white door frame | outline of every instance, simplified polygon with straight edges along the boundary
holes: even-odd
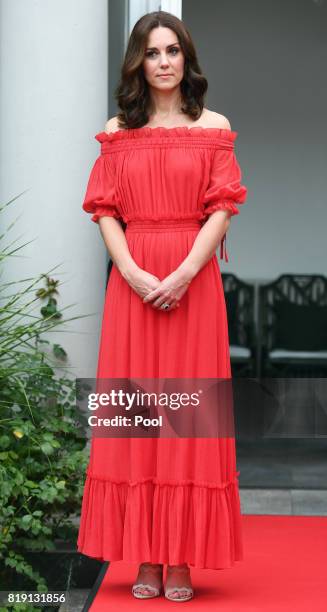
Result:
[[[127,0],[128,8],[128,35],[129,35],[137,20],[146,13],[161,10],[169,12],[175,15],[181,19],[182,17],[182,0]]]

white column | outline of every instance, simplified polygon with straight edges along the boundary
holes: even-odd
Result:
[[[98,227],[81,208],[89,171],[99,152],[100,145],[93,136],[103,130],[108,111],[108,1],[103,0],[1,0],[1,118],[1,203],[8,201],[25,190],[24,194],[10,206],[7,213],[5,226],[20,214],[20,218],[7,238],[21,237],[20,243],[35,239],[22,253],[24,257],[7,259],[5,279],[18,280],[43,273],[58,264],[63,264],[51,275],[62,282],[58,302],[60,307],[77,304],[66,311],[66,316],[94,313],[94,316],[70,323],[64,333],[50,333],[48,339],[61,343],[67,352],[73,375],[90,377],[95,375],[106,275],[106,253]]]

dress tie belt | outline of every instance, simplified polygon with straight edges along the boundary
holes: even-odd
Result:
[[[227,263],[229,261],[227,252],[227,248],[226,243],[227,243],[227,239],[226,232],[220,242],[220,259],[223,260],[224,258]]]
[[[140,220],[131,220],[127,222],[126,229],[125,231],[132,232],[140,232],[138,233],[149,232],[178,231],[201,229],[203,223],[198,219],[162,219],[156,220],[142,219]],[[220,259],[224,260],[228,262],[228,257],[226,245],[226,233],[220,243]]]
[[[191,229],[200,229],[202,225],[201,221],[196,219],[163,219],[155,220],[143,219],[141,220],[132,220],[128,221],[127,225],[126,230],[131,231],[141,232],[150,231],[164,231],[168,229],[171,231],[181,231]]]

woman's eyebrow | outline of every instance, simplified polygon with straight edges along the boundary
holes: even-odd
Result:
[[[171,48],[169,47],[175,46],[179,44],[179,42],[174,42],[176,43],[173,43],[169,45],[168,44],[166,48]],[[155,47],[147,47],[146,50],[159,50]]]

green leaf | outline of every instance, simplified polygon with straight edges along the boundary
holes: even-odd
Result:
[[[41,449],[46,455],[50,455],[54,453],[54,450],[52,446],[49,442],[44,442],[46,443],[41,444]]]
[[[9,436],[7,435],[4,435],[0,436],[0,447],[1,449],[5,449],[9,447],[11,443],[11,440]]]
[[[61,480],[56,483],[57,488],[60,489],[64,489],[66,486],[66,482],[65,480]]]
[[[59,345],[58,344],[54,344],[53,347],[53,352],[56,358],[60,360],[65,361],[67,358],[67,354],[65,350]]]

